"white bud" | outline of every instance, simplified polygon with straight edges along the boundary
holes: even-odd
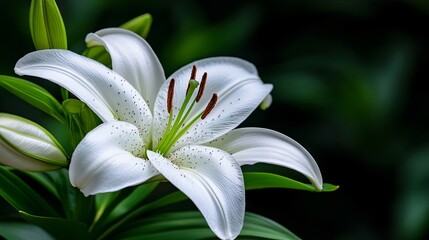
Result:
[[[68,165],[68,161],[65,152],[59,143],[48,131],[39,125],[29,120],[12,114],[0,113],[0,164],[6,165],[15,168],[22,170],[37,171],[45,171],[64,167]]]

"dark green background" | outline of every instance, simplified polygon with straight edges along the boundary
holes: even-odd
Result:
[[[270,128],[290,136],[307,148],[317,161],[326,182],[341,185],[338,191],[330,193],[313,193],[282,189],[256,190],[247,192],[247,210],[261,214],[279,222],[304,239],[422,239],[429,236],[429,171],[428,82],[429,2],[425,0],[334,0],[314,1],[310,0],[290,1],[204,1],[181,0],[172,1],[104,0],[57,0],[68,32],[69,49],[80,53],[84,48],[85,35],[101,28],[117,26],[143,13],[153,14],[153,24],[148,39],[164,67],[167,76],[183,65],[204,57],[226,55],[244,58],[255,64],[263,81],[274,84],[272,107],[265,111],[257,110],[243,125]],[[33,50],[28,24],[28,11],[31,1],[0,1],[0,74],[14,76],[13,68],[16,61],[26,53]],[[14,113],[36,121],[53,131],[58,130],[53,120],[41,112],[32,108],[4,90],[0,89],[0,112]],[[59,87],[47,82],[33,79],[59,97]],[[286,170],[257,166],[284,174],[294,174]]]

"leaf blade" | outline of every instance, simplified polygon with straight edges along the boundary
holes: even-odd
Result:
[[[65,118],[63,114],[61,105],[54,96],[50,94],[47,90],[36,84],[26,80],[19,78],[4,75],[0,75],[0,86],[1,86],[19,98],[56,119],[61,123],[65,123]]]

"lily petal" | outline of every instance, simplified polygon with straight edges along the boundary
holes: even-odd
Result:
[[[143,148],[143,141],[140,136],[138,128],[131,124],[125,122],[115,121],[117,122],[104,123],[100,125],[87,134],[77,147],[73,154],[69,171],[71,185],[79,188],[86,196],[106,192],[112,192],[127,187],[139,184],[156,175],[159,174],[149,161],[142,158],[135,157],[140,155]]]
[[[261,128],[240,128],[234,130],[227,134],[207,144],[209,146],[219,148],[231,153],[234,158],[242,165],[260,163],[265,163],[277,165],[292,169],[306,176],[315,186],[318,190],[322,190],[323,181],[320,170],[316,162],[307,150],[298,143],[289,137],[278,132],[272,130]]]
[[[147,151],[148,158],[159,171],[174,185],[189,197],[204,216],[209,226],[216,235],[222,239],[235,239],[242,229],[244,216],[245,202],[243,178],[241,170],[238,164],[231,155],[219,149],[202,146],[187,146],[179,149],[166,158],[152,151]]]
[[[257,74],[256,68],[250,63],[242,59],[230,57],[213,57],[194,62],[182,68],[173,74],[170,79],[174,78],[176,82],[173,101],[173,105],[180,107],[185,97],[187,87],[191,71],[193,65],[197,66],[197,80],[201,79],[204,72],[208,75],[203,97],[193,108],[189,119],[194,118],[205,109],[214,92],[218,95],[218,100],[214,108],[206,118],[199,121],[176,143],[176,148],[188,144],[200,144],[214,139],[235,128],[247,118],[259,105],[272,89],[272,85],[263,83]],[[168,112],[166,111],[168,90],[168,80],[161,88],[156,103],[154,113],[154,130],[154,144],[161,138],[168,120]],[[178,109],[173,108],[174,114],[177,115]]]
[[[0,113],[0,163],[9,166],[22,170],[37,171],[45,171],[67,166],[68,162],[63,149],[50,133],[34,122],[12,114]]]
[[[15,72],[20,75],[29,75],[47,79],[67,89],[88,105],[104,122],[116,120],[120,120],[132,123],[140,129],[145,138],[150,134],[146,129],[150,128],[152,116],[150,111],[144,100],[136,90],[125,80],[118,74],[99,63],[91,59],[87,58],[66,50],[42,50],[30,53],[23,57],[16,63]]]
[[[112,61],[112,67],[114,71],[118,73],[130,83],[134,86],[134,87],[143,97],[149,106],[153,107],[157,93],[160,87],[165,81],[165,76],[163,68],[154,52],[148,43],[142,38],[133,32],[119,28],[108,28],[87,35],[86,41],[88,46],[103,45],[110,54]]]

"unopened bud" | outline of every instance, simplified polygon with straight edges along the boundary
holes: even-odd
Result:
[[[67,39],[66,32],[64,24],[62,17],[55,0],[32,0],[30,8],[30,14],[29,19],[31,35],[36,49],[38,50],[47,49],[67,49]]]
[[[46,171],[60,168],[68,165],[68,161],[65,152],[57,140],[45,129],[39,125],[29,120],[12,114],[0,113],[0,164],[6,165],[20,170],[37,171]]]

